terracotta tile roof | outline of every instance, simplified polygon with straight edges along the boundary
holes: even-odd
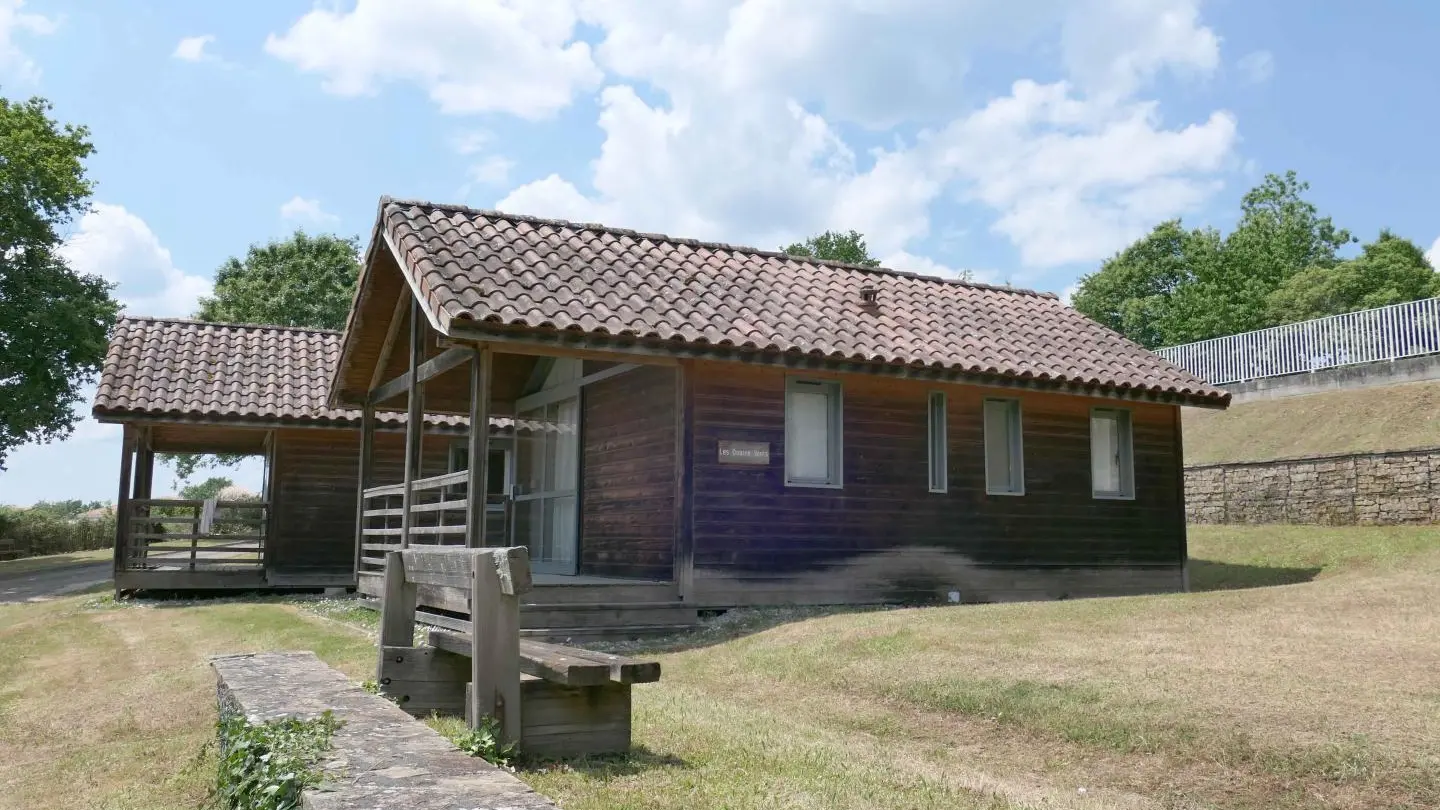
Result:
[[[780,253],[604,227],[421,202],[382,199],[378,224],[421,291],[429,315],[446,332],[452,322],[475,321],[493,327],[575,331],[653,341],[815,355],[860,362],[942,368],[970,375],[1048,381],[1062,388],[1136,389],[1178,396],[1191,404],[1224,405],[1230,396],[1064,305],[1052,294],[792,257]],[[875,292],[875,304],[862,303],[862,289]]]
[[[166,417],[213,420],[236,424],[248,421],[360,425],[361,411],[327,407],[328,384],[340,354],[341,332],[301,328],[207,323],[189,320],[124,317],[112,332],[93,407],[96,417]],[[464,427],[467,419],[432,415],[427,421],[439,427]],[[377,413],[377,424],[387,426],[403,425],[404,414]],[[510,419],[493,419],[496,429],[509,430]]]

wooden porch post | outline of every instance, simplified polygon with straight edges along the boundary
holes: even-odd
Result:
[[[423,457],[424,385],[416,381],[416,373],[424,354],[424,327],[419,303],[416,299],[412,303],[410,315],[410,353],[407,422],[402,507],[401,545],[408,548],[413,523],[412,507],[414,498],[413,481],[419,477],[421,461]]]
[[[365,540],[364,530],[367,524],[365,516],[366,504],[365,490],[373,484],[373,446],[375,422],[375,405],[367,398],[362,411],[361,434],[358,468],[358,482],[355,545],[353,571],[357,586],[363,555],[363,547]]]
[[[154,451],[151,447],[151,432],[149,428],[143,428],[137,440],[137,445],[134,482],[134,498],[139,499],[151,499],[153,495]]]
[[[116,504],[116,537],[114,549],[114,569],[117,576],[117,594],[119,589],[118,574],[124,570],[128,548],[128,531],[132,477],[132,463],[137,442],[137,438],[129,424],[123,427],[122,449],[119,488]]]
[[[487,546],[486,522],[488,511],[487,507],[490,391],[492,367],[492,354],[489,346],[481,346],[471,360],[471,377],[469,423],[467,503],[467,545],[472,548]]]

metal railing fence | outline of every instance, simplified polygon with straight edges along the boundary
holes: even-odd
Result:
[[[1349,313],[1159,349],[1156,354],[1215,385],[1440,352],[1440,298],[1431,298]]]

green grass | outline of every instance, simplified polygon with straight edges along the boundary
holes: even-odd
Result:
[[[1237,404],[1224,411],[1183,408],[1185,463],[1189,465],[1440,447],[1440,381],[1317,393]]]
[[[96,549],[61,554],[40,556],[0,561],[0,576],[25,575],[66,568],[83,563],[103,562],[113,559],[113,549]]]
[[[1077,808],[1416,808],[1440,806],[1440,764],[1435,735],[1440,685],[1440,534],[1429,528],[1193,527],[1191,577],[1206,593],[1056,602],[858,611],[780,609],[732,612],[693,636],[623,646],[634,653],[651,647],[665,666],[663,680],[634,690],[634,751],[628,756],[523,765],[518,776],[568,808]],[[0,807],[194,808],[210,775],[209,760],[196,756],[213,733],[213,682],[203,657],[220,652],[308,648],[359,681],[372,673],[374,614],[341,600],[179,602],[136,608],[102,597],[78,597],[0,610]],[[432,724],[454,733],[461,723],[443,718]]]

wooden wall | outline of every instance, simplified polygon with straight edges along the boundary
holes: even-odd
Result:
[[[672,578],[675,529],[676,374],[672,368],[647,366],[583,388],[580,573],[666,580]]]
[[[693,501],[689,543],[693,545],[694,587],[687,596],[701,603],[816,602],[927,598],[985,601],[1179,589],[1185,552],[1178,413],[1177,407],[957,385],[937,385],[864,375],[801,375],[843,380],[843,489],[787,487],[784,483],[784,370],[697,362],[688,367],[693,414]],[[1116,405],[1132,409],[1136,492],[1134,500],[1093,499],[1090,481],[1089,408]],[[981,404],[986,396],[1018,397],[1022,401],[1025,496],[986,495]],[[928,492],[927,394],[936,389],[948,394],[949,492]],[[766,442],[771,450],[769,466],[751,467],[719,464],[717,443],[720,439]]]
[[[268,575],[277,576],[353,571],[359,447],[359,430],[325,429],[282,429],[276,431],[275,481],[272,497],[277,518],[275,535],[269,540]],[[376,486],[403,481],[404,434],[397,431],[378,431],[375,442]],[[457,437],[446,435],[427,435],[422,476],[439,475],[447,471],[449,446]]]

